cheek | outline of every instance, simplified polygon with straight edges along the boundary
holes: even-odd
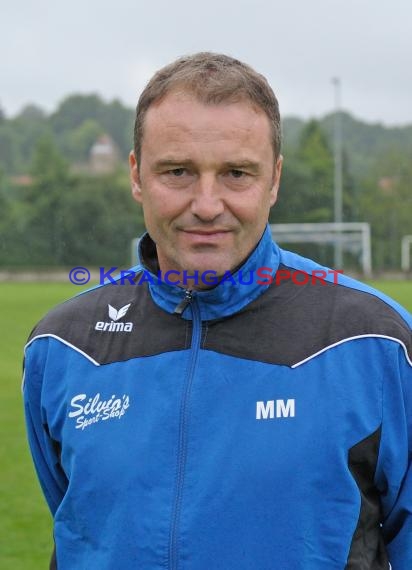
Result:
[[[270,206],[270,196],[269,191],[264,193],[260,192],[254,192],[244,197],[240,195],[232,203],[231,211],[246,224],[254,225],[260,223],[263,219],[268,217]]]
[[[152,220],[157,220],[157,223],[161,223],[163,220],[167,220],[175,214],[178,206],[178,201],[175,197],[171,197],[170,192],[162,188],[152,186],[152,187],[144,189],[142,193],[142,205],[146,217]]]

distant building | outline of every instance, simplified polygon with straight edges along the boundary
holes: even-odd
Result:
[[[102,174],[109,173],[116,169],[119,162],[120,156],[119,149],[111,137],[107,134],[102,134],[95,142],[90,149],[89,158],[89,163],[90,171],[97,174]]]
[[[9,180],[13,185],[23,187],[27,187],[32,186],[33,182],[33,180],[32,176],[28,175],[13,175],[15,176],[10,176]]]
[[[389,195],[393,194],[396,188],[396,186],[399,182],[399,177],[397,176],[383,176],[385,177],[381,177],[378,181],[378,187],[382,190],[383,194]]]

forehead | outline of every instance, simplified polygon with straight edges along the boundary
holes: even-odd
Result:
[[[178,147],[182,145],[201,145],[205,147],[212,145],[217,148],[229,145],[233,147],[250,147],[250,149],[262,150],[268,147],[272,148],[270,121],[265,112],[247,100],[224,102],[216,104],[202,103],[191,94],[179,92],[173,92],[166,95],[161,101],[154,104],[147,111],[144,123],[142,147],[142,153],[146,149],[152,151],[161,147]]]

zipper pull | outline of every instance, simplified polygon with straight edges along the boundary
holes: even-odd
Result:
[[[191,291],[187,290],[185,292],[185,296],[182,300],[176,307],[173,314],[182,315],[185,310],[187,307],[191,302],[193,298]]]

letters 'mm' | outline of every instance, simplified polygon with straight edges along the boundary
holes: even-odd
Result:
[[[280,399],[276,399],[278,400],[260,401],[256,402],[256,419],[260,420],[263,419],[267,419],[295,417],[295,399],[290,399],[286,400]]]

